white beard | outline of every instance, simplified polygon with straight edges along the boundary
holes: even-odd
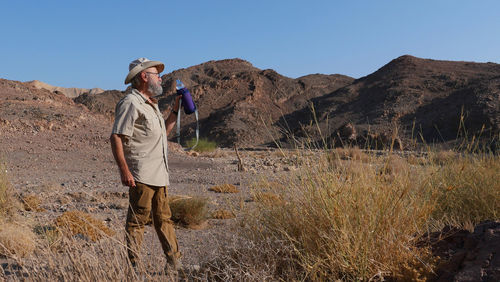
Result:
[[[152,96],[158,96],[162,94],[163,90],[163,89],[160,83],[156,83],[150,80],[148,82],[148,90],[151,94],[152,92]]]

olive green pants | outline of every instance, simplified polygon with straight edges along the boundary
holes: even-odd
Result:
[[[171,211],[168,202],[167,187],[161,187],[151,186],[141,183],[136,183],[136,187],[129,188],[129,206],[127,215],[126,226],[128,253],[129,258],[132,263],[135,263],[139,256],[141,246],[143,239],[144,228],[152,215],[153,224],[164,252],[168,261],[176,260],[180,255],[178,248],[178,244],[171,218]]]

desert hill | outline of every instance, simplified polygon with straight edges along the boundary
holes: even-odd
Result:
[[[397,129],[398,140],[408,145],[409,139],[423,138],[427,142],[444,142],[456,139],[458,134],[464,134],[464,127],[469,137],[480,134],[487,139],[493,136],[498,137],[500,126],[500,65],[492,63],[459,62],[422,59],[406,55],[393,60],[372,74],[356,80],[352,84],[323,96],[312,99],[322,132],[334,143],[356,142],[363,147],[367,141],[381,145],[387,145]],[[286,120],[303,120],[293,124],[293,132],[299,136],[305,132],[313,136],[317,125],[307,126],[312,117],[310,109],[303,109],[282,118]]]
[[[271,69],[261,70],[252,66],[249,62],[239,59],[228,59],[230,60],[212,61],[185,69],[177,70],[162,77],[165,93],[173,93],[175,89],[175,79],[181,79],[188,86],[199,108],[200,118],[201,136],[205,136],[224,146],[231,146],[235,144],[242,146],[252,146],[271,143],[274,138],[282,137],[281,128],[275,124],[281,116],[285,115],[307,106],[310,100],[336,90],[351,83],[355,79],[341,75],[327,75],[315,74],[293,79],[283,76]],[[190,116],[184,118],[183,123],[187,125],[183,135],[189,136],[190,132],[194,127],[194,117]],[[168,97],[163,103],[170,104],[172,97]]]
[[[91,112],[81,104],[74,103],[72,99],[59,92],[54,92],[44,89],[40,89],[29,83],[0,79],[0,126],[2,135],[9,134],[21,136],[25,134],[35,134],[45,131],[72,131],[93,124],[96,126],[108,126],[109,120],[103,116],[97,116]]]
[[[285,146],[293,146],[295,141],[324,141],[337,146],[349,143],[380,148],[389,144],[394,136],[397,148],[410,148],[411,140],[430,142],[448,142],[466,134],[470,137],[478,135],[487,142],[498,139],[500,131],[500,65],[491,63],[458,62],[423,59],[405,55],[393,60],[370,75],[357,79],[337,74],[333,75],[313,74],[294,79],[283,76],[270,69],[262,70],[241,59],[211,61],[184,69],[176,70],[163,76],[164,95],[159,102],[161,108],[166,114],[175,96],[175,79],[180,78],[190,90],[199,109],[201,136],[216,141],[221,146],[231,146],[235,144],[246,147],[274,145],[274,140]],[[37,88],[33,83],[24,83],[2,80],[0,87],[16,92],[15,99],[32,99],[31,104],[36,107],[35,101],[44,101],[41,97],[50,96],[62,106],[75,107],[73,101],[94,112],[112,117],[116,103],[126,92],[111,90],[96,94],[84,93],[72,100],[53,92]],[[182,115],[182,135],[185,140],[192,137],[195,126],[194,115]],[[315,125],[311,104],[319,126]],[[27,91],[33,95],[26,95]]]
[[[253,67],[249,62],[239,59],[229,59],[217,61],[211,61],[184,69],[174,71],[162,77],[165,96],[159,100],[160,108],[167,114],[175,96],[175,80],[180,78],[190,90],[199,110],[200,126],[200,135],[216,141],[220,146],[231,146],[235,144],[242,146],[254,146],[271,143],[274,138],[278,139],[282,137],[281,126],[275,124],[280,117],[306,107],[311,99],[331,92],[351,83],[355,79],[341,75],[332,75],[314,74],[294,79],[283,76],[272,70],[263,70]],[[113,90],[92,95],[84,94],[74,99],[78,103],[82,103],[92,110],[101,113],[113,114],[115,105],[125,92]],[[182,137],[191,138],[195,127],[194,115],[182,116]]]
[[[95,94],[101,93],[105,90],[98,88],[87,89],[83,88],[67,88],[49,85],[49,84],[37,80],[33,80],[33,81],[26,82],[28,85],[33,86],[38,89],[44,89],[48,90],[52,92],[56,92],[57,91],[62,93],[66,96],[70,98],[74,98],[77,97],[82,94],[86,93]]]

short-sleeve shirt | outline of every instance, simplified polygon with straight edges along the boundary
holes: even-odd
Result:
[[[154,186],[164,186],[169,185],[168,165],[167,156],[167,140],[165,123],[162,115],[156,103],[150,103],[137,89],[131,89],[133,90],[118,102],[115,109],[115,118],[112,133],[126,136],[122,139],[125,158],[130,171],[133,176],[135,181]]]

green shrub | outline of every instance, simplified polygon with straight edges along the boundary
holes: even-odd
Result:
[[[208,141],[210,140],[204,138],[200,138],[198,143],[196,147],[193,150],[201,153],[206,152],[212,152],[216,150],[217,146],[216,142],[212,141]],[[193,146],[196,142],[196,138],[194,138],[186,142],[186,146],[189,148]]]

